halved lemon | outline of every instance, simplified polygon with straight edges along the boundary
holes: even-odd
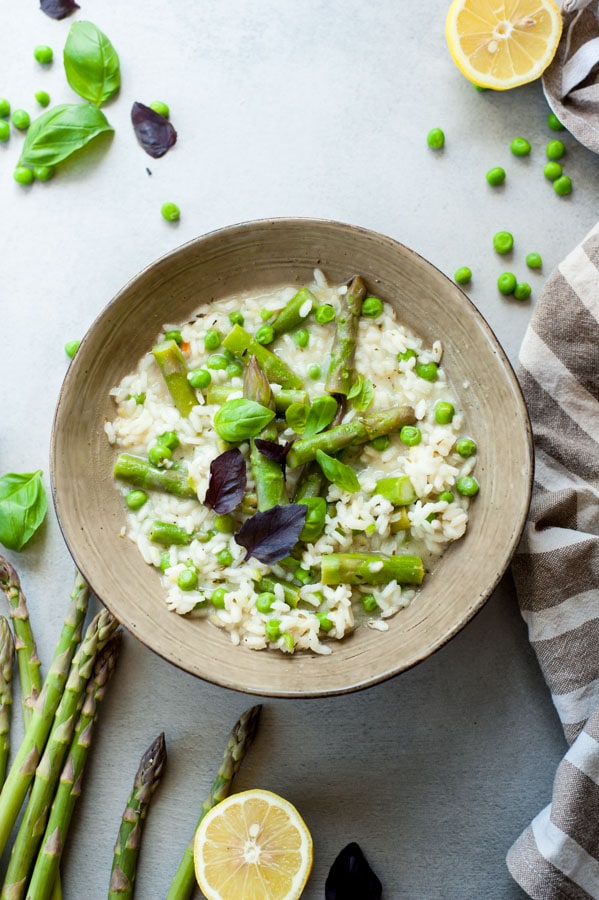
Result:
[[[295,807],[285,799],[267,790],[253,789],[231,795],[211,809],[203,818],[196,832],[194,843],[194,862],[197,881],[207,900],[299,900],[312,868],[313,844],[309,830]]]
[[[462,73],[472,82],[479,86],[496,90],[505,90],[530,82],[541,76],[554,57],[562,31],[562,20],[559,8],[553,0],[452,0],[446,20],[446,38],[452,58]]]

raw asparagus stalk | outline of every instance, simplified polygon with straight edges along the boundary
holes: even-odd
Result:
[[[282,466],[277,461],[269,459],[260,452],[252,439],[250,443],[250,465],[256,488],[258,510],[263,511],[270,509],[274,506],[288,503],[288,498]],[[274,409],[275,403],[271,387],[255,356],[251,356],[244,374],[244,397],[257,402],[269,409]],[[261,433],[260,437],[265,440],[278,441],[278,428],[273,420]]]
[[[212,786],[209,794],[202,804],[196,830],[203,818],[210,809],[228,796],[231,791],[233,781],[256,734],[262,709],[262,705],[256,705],[244,712],[231,731],[224,753],[222,762]],[[166,900],[188,900],[192,895],[195,885],[193,850],[193,836],[184,852],[182,859],[171,884]]]
[[[141,842],[143,824],[147,814],[152,795],[161,778],[166,760],[165,733],[161,733],[142,757],[134,782],[133,787],[125,808],[115,846],[108,895],[108,900],[126,900],[133,897],[137,863]]]
[[[119,641],[113,637],[96,656],[90,678],[88,665],[84,671],[77,671],[74,663],[61,700],[56,712],[53,727],[48,737],[44,752],[37,767],[29,798],[12,849],[8,867],[0,896],[1,900],[16,900],[24,896],[27,880],[33,868],[38,848],[44,832],[60,773],[72,740],[75,727],[82,704],[89,691],[93,694],[97,686],[104,686],[115,665]]]
[[[117,458],[113,473],[115,477],[135,486],[147,490],[156,490],[173,494],[180,497],[193,498],[197,499],[197,493],[188,473],[180,469],[164,469],[153,466],[147,459],[129,454],[120,454]]]
[[[119,625],[109,611],[103,609],[91,622],[81,644],[73,657],[80,633],[79,628],[74,622],[75,616],[71,614],[65,622],[58,647],[39,696],[33,708],[32,718],[9,771],[0,795],[0,854],[4,852],[11,832],[30,784],[33,779],[67,681],[73,686],[78,684],[82,693],[97,653],[101,650]],[[67,644],[67,635],[71,636],[71,643]]]
[[[13,636],[7,619],[3,615],[0,619],[0,787],[4,782],[8,765],[10,750],[10,728],[12,704],[12,679],[14,656],[15,652]]]
[[[276,337],[282,334],[290,331],[302,324],[314,307],[316,303],[316,298],[308,288],[302,287],[280,311],[271,323]]]
[[[173,401],[180,414],[187,418],[191,410],[197,403],[197,397],[187,378],[188,372],[187,362],[175,340],[169,340],[163,342],[152,349],[152,353],[157,363]]]
[[[400,583],[420,585],[424,577],[424,566],[421,558],[413,555],[402,555],[386,556],[382,554],[354,553],[323,554],[321,562],[321,580],[324,585],[351,584],[385,584],[395,580]]]
[[[331,359],[325,383],[326,390],[330,393],[346,397],[351,387],[354,377],[354,370],[353,366],[358,326],[362,300],[366,292],[365,284],[360,276],[355,276],[349,283],[347,293],[340,298],[340,306],[336,323],[336,329],[331,352]]]
[[[25,596],[22,590],[18,574],[12,565],[5,559],[0,556],[0,585],[11,608],[10,615],[13,622],[18,669],[21,688],[23,720],[26,728],[31,719],[32,707],[41,689],[41,681],[40,662],[32,630]]]
[[[114,670],[119,653],[121,632],[117,631],[96,659],[93,675],[88,683],[84,701],[66,761],[61,773],[44,834],[27,893],[28,900],[51,900],[59,871],[60,864],[74,810],[81,791],[82,778],[87,760],[99,704],[104,698],[108,682]],[[39,776],[39,767],[36,782]]]
[[[405,425],[412,424],[416,421],[413,408],[408,406],[400,406],[355,419],[307,438],[296,441],[287,456],[287,465],[293,468],[315,459],[317,449],[330,454],[335,454],[351,444],[361,444],[380,436],[398,431]]]
[[[223,346],[240,359],[247,364],[252,356],[255,356],[269,381],[279,384],[285,389],[300,389],[304,386],[302,380],[274,353],[264,346],[255,341],[253,337],[237,323],[223,340]]]

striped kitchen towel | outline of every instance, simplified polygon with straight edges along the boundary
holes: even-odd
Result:
[[[519,604],[535,651],[570,746],[556,772],[551,803],[537,815],[507,853],[507,865],[514,878],[534,900],[599,898],[599,229],[598,225],[551,275],[534,312],[521,349],[518,374],[531,417],[535,446],[535,480],[529,518],[512,566]]]

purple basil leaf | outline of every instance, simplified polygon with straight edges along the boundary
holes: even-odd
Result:
[[[135,102],[132,107],[131,118],[136,137],[142,147],[151,157],[156,158],[162,157],[177,141],[177,133],[168,119],[141,103]]]
[[[203,503],[219,515],[231,512],[241,501],[244,495],[246,487],[246,463],[240,449],[232,449],[224,452],[214,459],[210,465],[210,476],[208,489]]]
[[[78,3],[73,0],[40,0],[40,8],[45,14],[54,19],[59,20],[71,15],[75,10],[80,8]]]
[[[325,883],[325,900],[380,900],[382,893],[382,884],[371,868],[358,843],[352,842],[341,850],[332,865]]]
[[[286,461],[287,455],[294,441],[288,441],[283,445],[274,441],[256,438],[254,442],[256,447],[263,456],[270,460],[280,464],[284,475],[286,471]]]
[[[258,512],[246,520],[235,537],[236,542],[247,550],[246,559],[252,556],[266,564],[272,564],[289,555],[297,542],[303,528],[308,508],[303,504],[276,505],[265,512]]]

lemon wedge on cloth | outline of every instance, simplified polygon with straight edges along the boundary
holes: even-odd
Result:
[[[454,62],[467,79],[481,87],[497,90],[506,90],[532,81],[540,77],[555,55],[562,31],[562,20],[559,8],[553,0],[452,0],[446,20],[446,39]]]
[[[313,844],[309,830],[295,807],[285,799],[266,790],[254,789],[231,795],[211,809],[201,821],[194,839],[194,862],[197,881],[207,900],[299,900],[312,868]]]

